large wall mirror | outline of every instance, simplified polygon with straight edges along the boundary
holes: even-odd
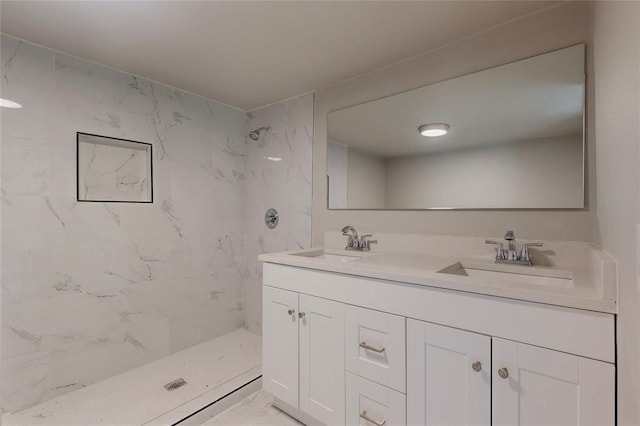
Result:
[[[582,44],[358,105],[328,113],[327,154],[328,208],[333,209],[575,209],[584,207],[584,160],[585,48]],[[446,124],[449,132],[439,137],[425,137],[418,130],[421,125]]]

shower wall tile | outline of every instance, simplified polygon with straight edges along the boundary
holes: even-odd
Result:
[[[260,253],[291,250],[311,247],[312,160],[313,108],[314,97],[311,93],[291,100],[273,105],[251,112],[249,120],[249,129],[267,128],[261,135],[259,141],[247,140],[246,158],[247,162],[247,205],[245,219],[247,232],[245,244],[247,275],[243,286],[246,320],[249,331],[262,332],[262,264],[256,260]],[[278,226],[272,230],[265,227],[264,216],[267,209],[273,207],[278,211],[280,220]]]
[[[50,360],[48,351],[35,352],[22,356],[3,360],[1,373],[2,377],[2,385],[12,389],[12,391],[3,395],[2,400],[3,406],[8,407],[2,409],[9,412],[11,407],[20,407],[31,401],[45,398],[48,391],[48,384],[49,366]]]
[[[89,342],[85,341],[70,344],[58,350],[51,350],[50,355],[50,365],[48,378],[49,384],[46,399],[52,398],[95,382],[102,380],[138,366],[170,354],[170,341],[168,319],[164,319],[157,322],[135,325],[98,337]]]
[[[259,185],[258,175],[247,173],[248,150],[262,150],[246,143],[247,114],[189,94],[7,37],[2,35],[2,95],[22,103],[22,110],[2,110],[2,192],[1,196],[2,222],[2,410],[14,411],[118,373],[183,348],[244,326],[243,288],[257,266],[245,264],[245,242],[256,244],[254,237],[247,239],[244,215],[248,181]],[[153,147],[154,204],[76,202],[76,135],[77,131],[151,143]],[[283,191],[298,189],[284,178],[289,174],[294,180],[303,174],[294,165],[301,158],[296,147],[291,154],[293,170],[276,172]],[[286,141],[306,141],[290,131],[278,135],[278,146],[288,146]],[[296,121],[282,110],[272,118]],[[272,122],[272,129],[290,128],[283,122]],[[257,152],[250,159],[258,165]],[[267,147],[276,147],[269,137]]]
[[[236,325],[244,319],[244,313],[242,309],[242,303],[236,300],[234,306],[222,306],[226,303],[217,303],[214,301],[204,303],[200,306],[170,318],[169,325],[171,352],[176,352],[184,349],[192,345],[191,341],[206,341],[229,332],[238,328]]]

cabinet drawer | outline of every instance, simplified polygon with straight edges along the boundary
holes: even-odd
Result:
[[[406,399],[404,394],[398,392],[349,372],[346,372],[346,425],[362,425],[371,426],[376,424],[385,426],[398,425],[406,425]]]
[[[406,388],[405,323],[405,318],[394,315],[348,305],[346,310],[345,331],[346,369],[356,374],[404,393]]]

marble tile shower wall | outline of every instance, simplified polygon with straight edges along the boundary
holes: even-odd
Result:
[[[307,94],[288,101],[276,104],[249,113],[249,129],[266,128],[258,141],[248,141],[250,148],[246,150],[247,172],[246,176],[247,204],[245,216],[246,230],[245,250],[248,274],[244,281],[243,290],[246,313],[246,322],[249,330],[261,333],[262,327],[262,265],[257,259],[259,253],[309,248],[311,244],[312,156],[313,112],[314,94]],[[266,228],[264,221],[264,215],[267,209],[273,207],[279,212],[280,222],[274,230]]]
[[[244,218],[247,180],[246,160],[248,114],[205,99],[4,36],[2,40],[2,95],[23,104],[22,110],[2,110],[2,331],[2,410],[14,411],[86,385],[246,325],[241,293],[248,274],[244,262]],[[76,202],[76,131],[153,143],[154,204]]]

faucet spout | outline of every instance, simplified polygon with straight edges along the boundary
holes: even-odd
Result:
[[[353,249],[357,249],[360,247],[359,243],[358,235],[356,229],[352,226],[347,225],[343,228],[342,229],[342,234],[349,237],[348,238],[347,244],[345,248],[346,249],[348,250]],[[351,234],[348,233],[351,232]]]
[[[353,233],[350,235],[355,239],[359,238],[357,232],[355,228],[349,225],[347,226],[346,226],[341,230],[344,236],[345,235],[349,235],[348,232],[349,232]]]
[[[515,235],[513,231],[511,230],[510,230],[506,232],[504,239],[508,242],[508,246],[507,259],[510,260],[518,260],[516,241]]]
[[[516,241],[515,236],[513,231],[509,230],[510,231],[507,231],[504,237],[505,240],[508,241],[508,246],[509,250],[516,250]]]

